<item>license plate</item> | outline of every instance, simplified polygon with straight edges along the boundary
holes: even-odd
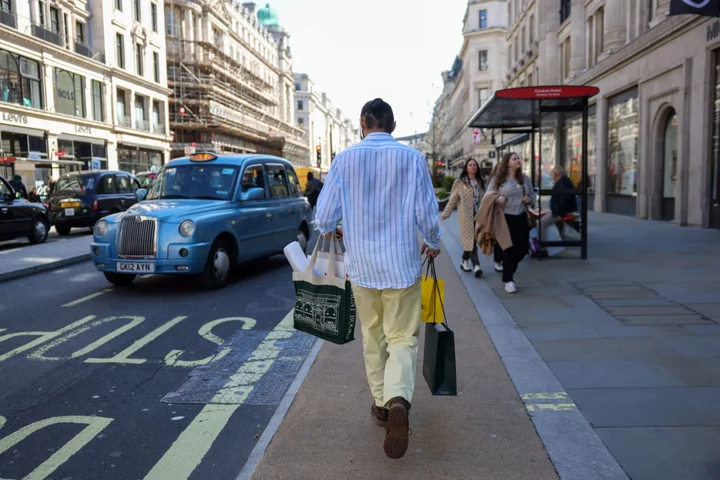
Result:
[[[61,205],[62,208],[77,208],[81,206],[82,205],[78,202],[65,202],[61,203]]]
[[[66,208],[65,211],[65,216],[67,217],[74,216],[75,212],[74,208]]]
[[[117,271],[121,272],[144,273],[154,273],[154,263],[126,262],[117,262]]]

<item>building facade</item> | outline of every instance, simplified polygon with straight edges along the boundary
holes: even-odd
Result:
[[[60,0],[53,2],[42,0],[4,0],[0,6],[0,175],[7,177],[19,173],[27,186],[35,186],[42,195],[49,178],[70,171],[93,169],[119,169],[137,173],[163,165],[169,155],[168,100],[165,71],[165,39],[163,29],[163,4],[155,1],[125,0]]]
[[[241,4],[224,1],[210,3],[192,0],[165,0],[167,10],[166,27],[168,55],[167,68],[169,85],[173,90],[170,105],[171,126],[173,131],[172,156],[176,157],[201,150],[205,151],[247,153],[264,153],[282,156],[298,166],[308,166],[309,150],[304,131],[294,125],[292,58],[288,40],[289,36],[279,25],[276,13],[268,6],[256,11],[256,5],[250,2]]]
[[[295,116],[298,127],[305,130],[307,142],[310,146],[309,159],[311,165],[324,173],[328,171],[336,154],[360,141],[359,131],[340,109],[334,108],[326,93],[317,90],[311,78],[307,74],[298,73],[294,74],[295,87]]]
[[[535,18],[537,37],[531,44],[519,46],[518,56],[511,55],[512,74],[507,79],[508,86],[551,84],[593,85],[600,89],[600,94],[591,99],[588,142],[588,172],[592,195],[591,208],[646,219],[673,221],[677,224],[720,228],[720,23],[715,19],[688,15],[668,17],[670,0],[510,0],[509,11],[513,25],[528,27],[529,18]],[[567,120],[546,142],[557,146],[552,150],[543,149],[543,168],[557,162],[568,166],[576,156],[581,133],[579,118]],[[523,46],[530,61],[520,66]]]

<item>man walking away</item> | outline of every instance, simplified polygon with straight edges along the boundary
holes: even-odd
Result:
[[[346,269],[352,284],[358,314],[362,327],[364,358],[370,390],[375,402],[370,409],[374,422],[387,428],[383,448],[387,456],[395,459],[403,456],[408,448],[408,418],[415,382],[421,310],[421,254],[435,258],[440,252],[439,210],[426,161],[421,153],[396,141],[391,134],[396,126],[391,106],[381,99],[376,99],[363,105],[360,121],[363,141],[347,149],[336,157],[319,198],[315,222],[322,235],[330,235],[342,218]],[[418,229],[424,241],[421,249],[417,239]]]
[[[320,193],[323,187],[323,183],[319,180],[315,178],[313,172],[308,172],[307,177],[307,181],[306,188],[304,194],[307,198],[311,206],[311,209],[315,209]]]
[[[12,181],[9,182],[11,186],[16,193],[20,191],[23,199],[28,199],[28,193],[26,188],[22,180],[21,175],[15,174]]]

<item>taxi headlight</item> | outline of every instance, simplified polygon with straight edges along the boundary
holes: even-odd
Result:
[[[190,220],[186,220],[181,223],[179,228],[180,234],[184,236],[184,237],[188,237],[192,236],[195,230],[195,226],[194,222]]]
[[[108,225],[107,221],[103,220],[99,220],[96,224],[94,228],[95,233],[98,237],[102,237],[105,236],[108,230]]]

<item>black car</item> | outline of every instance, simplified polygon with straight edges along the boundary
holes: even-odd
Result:
[[[37,203],[31,203],[22,198],[18,198],[17,194],[6,180],[0,176],[0,240],[10,240],[23,237],[27,237],[32,244],[43,243],[47,240],[50,222],[47,210],[44,205]]]
[[[140,187],[138,180],[130,173],[118,171],[83,171],[66,174],[60,177],[55,184],[47,203],[51,219],[56,231],[60,235],[68,235],[72,227],[86,227],[91,228],[103,217],[114,213],[123,212],[138,201],[136,192]]]

